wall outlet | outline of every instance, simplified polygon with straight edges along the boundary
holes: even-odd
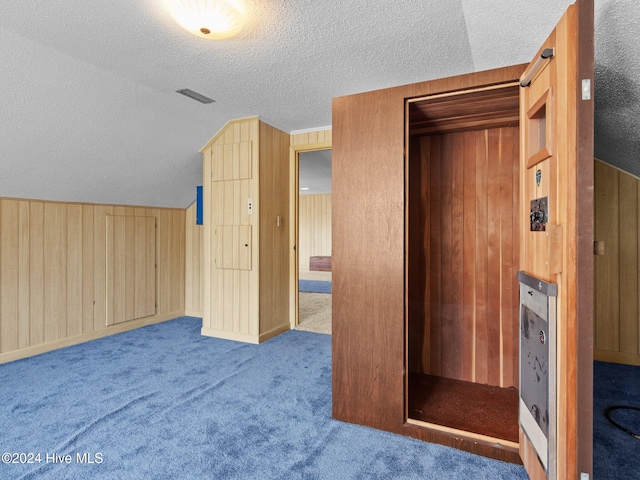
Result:
[[[582,471],[580,478],[580,480],[589,480],[589,476],[590,477],[588,473],[583,473]]]

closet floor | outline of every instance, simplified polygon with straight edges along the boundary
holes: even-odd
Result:
[[[518,390],[514,388],[504,388],[451,379],[437,376],[411,373],[409,377],[408,408],[408,418],[475,433],[518,443]]]

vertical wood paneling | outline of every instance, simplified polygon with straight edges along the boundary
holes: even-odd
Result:
[[[25,201],[20,201],[18,205],[18,320],[18,349],[27,348],[30,344],[30,279],[29,275],[30,253],[30,225],[29,202]]]
[[[155,314],[155,260],[156,256],[155,223],[161,212],[168,211],[171,221],[164,226],[174,240],[164,252],[172,266],[164,283],[176,292],[167,307],[175,309],[163,312],[167,317],[171,312],[180,315],[184,310],[185,269],[184,210],[162,209],[5,199],[0,198],[0,362],[47,350],[47,345],[65,345],[110,333],[107,323],[107,304],[113,320],[114,307],[122,306],[122,318],[127,319],[127,309],[131,318],[148,317]],[[120,277],[121,297],[114,297],[113,290],[105,288],[107,275],[123,273]],[[120,233],[107,240],[107,217],[115,214],[121,224]],[[105,253],[119,250],[119,261]],[[142,295],[143,290],[152,294]],[[127,294],[127,286],[133,294]]]
[[[595,313],[594,346],[596,350],[613,351],[619,351],[620,313],[619,293],[620,289],[619,280],[620,261],[619,254],[619,194],[618,171],[600,162],[595,162],[595,236],[598,241],[604,241],[605,249],[605,255],[595,257]]]
[[[331,256],[331,194],[322,194],[320,195],[300,195],[298,212],[299,220],[299,238],[298,247],[300,268],[309,269],[309,257],[314,256]]]
[[[442,241],[442,203],[443,187],[441,183],[442,168],[440,160],[442,153],[442,136],[434,136],[431,143],[431,158],[428,160],[430,164],[429,177],[425,182],[428,187],[427,195],[431,197],[429,204],[431,221],[429,225],[430,261],[429,283],[430,289],[429,302],[430,336],[430,343],[425,349],[431,353],[430,360],[431,368],[430,372],[434,375],[442,375],[442,302]]]
[[[501,185],[500,166],[502,145],[501,129],[492,129],[487,131],[487,184],[487,274],[487,379],[486,383],[500,386],[501,372],[501,326],[500,305],[501,298],[504,293],[501,288],[503,282],[501,268],[502,234],[500,196]],[[511,163],[517,163],[518,157],[512,157],[508,159]],[[504,279],[507,284],[513,277],[508,277]],[[507,243],[511,245],[511,238]]]
[[[476,278],[476,252],[475,248],[476,236],[476,183],[475,179],[476,173],[476,132],[466,132],[463,134],[464,148],[464,203],[465,207],[462,221],[463,225],[463,282],[464,332],[461,338],[464,343],[463,350],[465,354],[463,358],[467,359],[462,379],[466,381],[473,381],[475,377],[475,340],[476,294],[475,290]]]
[[[604,243],[604,254],[595,256],[595,348],[594,357],[598,360],[640,365],[640,307],[638,298],[640,293],[640,237],[640,180],[596,159],[595,164],[595,239]]]
[[[83,290],[82,286],[83,276],[83,229],[82,224],[83,218],[82,205],[76,204],[69,204],[67,207],[67,242],[66,246],[67,276],[66,282],[67,286],[67,330],[66,335],[70,337],[76,336],[82,334],[83,326]]]
[[[30,202],[29,215],[29,251],[30,255],[28,276],[29,280],[30,302],[30,322],[29,326],[30,334],[30,345],[38,345],[44,343],[44,203],[40,202]]]
[[[185,265],[185,309],[193,315],[199,316],[203,316],[204,268],[203,235],[204,232],[203,225],[196,225],[196,204],[194,203],[187,209],[185,221],[185,252],[186,256]]]
[[[19,348],[18,307],[18,252],[19,238],[17,226],[18,222],[18,201],[10,200],[0,200],[0,255],[1,259],[0,266],[0,352],[10,351]]]
[[[276,218],[279,214],[286,221],[289,203],[288,182],[289,136],[254,118],[229,122],[203,149],[205,213],[203,239],[203,255],[205,259],[203,302],[203,334],[256,342],[264,339],[261,335],[288,324],[288,226],[276,227]],[[252,214],[248,212],[248,199],[252,199]],[[209,182],[207,171],[212,171]],[[266,255],[259,255],[262,249]]]
[[[639,331],[638,324],[638,274],[639,270],[638,257],[638,181],[629,175],[620,172],[619,177],[619,228],[620,286],[620,351],[629,354],[639,354],[638,343],[638,335]]]
[[[67,272],[66,251],[67,231],[67,209],[65,204],[51,203],[45,203],[44,208],[44,264],[45,268],[44,277],[44,341],[49,342],[66,338],[67,326],[67,307],[66,302],[67,294],[66,281]]]
[[[140,216],[145,211],[138,211],[139,216],[124,215],[107,216],[107,299],[108,325],[117,324],[154,315],[156,311],[156,231],[156,216]],[[177,281],[172,272],[164,272],[168,279],[160,280],[169,284],[184,295],[183,285]],[[172,217],[172,211],[168,211],[168,218]],[[177,233],[181,235],[185,232],[181,230]],[[172,308],[171,304],[166,308]]]
[[[441,234],[440,238],[441,246],[441,315],[440,319],[441,333],[441,371],[440,375],[447,377],[453,377],[452,364],[452,358],[455,349],[454,345],[457,340],[453,336],[453,320],[452,316],[453,304],[452,262],[453,254],[453,236],[452,227],[454,222],[452,214],[453,162],[454,164],[453,149],[454,140],[452,135],[442,135],[441,157],[433,160],[440,162],[441,176]]]
[[[410,177],[419,171],[422,176],[420,196],[429,197],[411,208],[428,208],[428,220],[410,226],[409,264],[410,276],[414,262],[429,264],[428,274],[418,286],[409,285],[412,302],[417,298],[416,290],[420,292],[425,325],[429,332],[420,348],[430,355],[426,373],[505,387],[517,385],[517,342],[518,319],[516,286],[517,256],[514,249],[517,234],[514,223],[518,209],[517,181],[518,157],[517,127],[434,135],[413,144],[419,150],[411,152],[411,162],[421,162],[420,169],[415,171],[410,167]],[[416,244],[429,259],[421,260]],[[421,233],[413,233],[417,228],[423,228]],[[409,192],[410,198],[416,201],[416,196]]]
[[[106,251],[107,247],[106,240],[106,224],[107,214],[112,213],[114,208],[103,205],[96,205],[93,210],[94,214],[94,262],[93,266],[94,272],[94,322],[93,331],[99,331],[107,325],[107,311],[106,262]]]
[[[476,216],[476,242],[475,246],[476,252],[475,257],[476,261],[475,268],[477,273],[475,289],[476,293],[476,302],[475,335],[474,339],[475,345],[475,370],[474,381],[481,383],[488,383],[488,331],[487,324],[488,320],[487,311],[488,285],[487,280],[488,265],[487,261],[488,245],[488,227],[489,217],[487,192],[488,160],[488,152],[487,133],[479,130],[476,134],[476,202],[475,206]]]
[[[83,229],[82,240],[82,248],[83,252],[82,259],[82,312],[83,310],[82,329],[83,333],[93,332],[94,328],[94,220],[94,207],[90,205],[83,205],[82,208],[83,217],[82,222]]]

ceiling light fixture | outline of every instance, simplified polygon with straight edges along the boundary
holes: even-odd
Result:
[[[212,40],[229,38],[236,35],[242,30],[244,9],[240,0],[165,0],[166,8],[177,23],[186,30],[195,35]]]

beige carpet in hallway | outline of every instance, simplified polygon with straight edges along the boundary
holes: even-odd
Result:
[[[332,316],[331,304],[332,294],[299,292],[299,324],[295,329],[325,334],[331,334],[331,314]],[[299,273],[299,278],[305,280],[316,280],[331,281],[331,272],[321,272],[302,270]]]

